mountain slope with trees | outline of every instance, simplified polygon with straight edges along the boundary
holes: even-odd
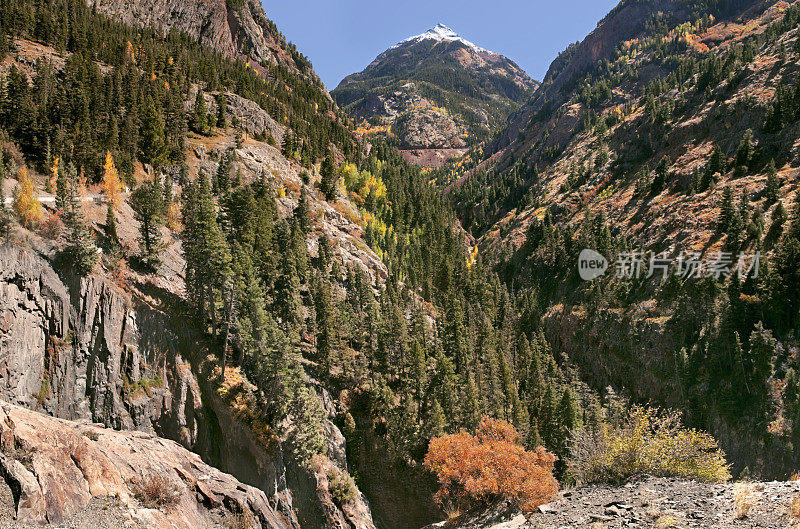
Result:
[[[462,222],[505,283],[532,300],[555,354],[577,364],[579,376],[596,389],[612,386],[639,401],[686,408],[689,424],[712,431],[735,464],[734,473],[746,470],[768,476],[788,476],[798,464],[793,451],[797,432],[795,381],[799,313],[796,300],[799,157],[797,109],[800,6],[796,3],[749,1],[709,2],[624,2],[612,11],[584,41],[571,46],[555,60],[540,90],[484,151],[483,161],[465,172],[443,171],[437,176],[447,189]],[[665,275],[651,263],[690,257],[694,251],[711,264],[723,258],[720,272],[674,275],[675,266]],[[606,276],[589,283],[577,277],[578,254],[585,248],[597,250],[611,261]],[[619,274],[619,258],[637,251],[643,273],[639,280]],[[761,256],[759,273],[728,274],[742,254]]]
[[[405,163],[393,148],[377,141],[368,149],[315,79],[279,62],[259,66],[206,45],[177,29],[130,26],[76,0],[43,3],[16,0],[0,5],[0,100],[1,188],[12,204],[0,211],[6,269],[2,285],[15,294],[0,305],[4,320],[14,323],[3,339],[2,369],[9,374],[1,398],[50,414],[157,433],[174,439],[245,482],[259,486],[302,525],[371,524],[371,516],[391,526],[417,528],[443,516],[431,499],[436,483],[421,465],[430,438],[476,426],[484,414],[512,421],[530,448],[545,444],[563,457],[581,409],[594,409],[591,421],[603,421],[599,400],[565,367],[558,366],[539,327],[493,273],[486,272],[446,203],[418,169]],[[164,0],[160,10],[179,5]],[[371,515],[360,492],[371,502]]]
[[[346,77],[332,93],[336,100],[360,126],[359,130],[367,134],[391,132],[390,137],[410,161],[428,166],[438,166],[455,152],[460,153],[486,139],[504,124],[506,117],[529,98],[538,85],[512,61],[497,53],[483,49],[464,39],[444,25],[440,24],[423,34],[407,39],[383,52],[364,70]]]

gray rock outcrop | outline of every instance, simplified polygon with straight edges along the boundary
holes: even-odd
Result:
[[[308,471],[285,457],[280,441],[266,447],[232,407],[220,397],[210,375],[202,370],[209,351],[178,311],[158,310],[136,295],[127,294],[110,281],[96,274],[80,280],[65,273],[60,277],[47,260],[29,248],[0,245],[0,399],[12,406],[34,409],[62,419],[86,421],[119,430],[137,430],[146,438],[167,438],[200,455],[205,462],[264,493],[272,509],[286,520],[285,527],[300,528],[297,513],[304,513],[304,527],[346,527],[339,522],[348,519],[347,526],[374,529],[368,505],[361,494],[345,505],[335,505],[324,485],[324,469]],[[31,491],[22,507],[38,514],[54,508],[41,506],[41,477],[33,479],[14,463],[8,463],[3,478],[15,487]],[[325,424],[329,449],[335,460],[327,463],[344,467],[344,438],[329,417]],[[66,505],[84,506],[92,497],[72,474],[64,474],[71,492],[60,500]],[[138,292],[159,288],[154,285],[137,285]]]

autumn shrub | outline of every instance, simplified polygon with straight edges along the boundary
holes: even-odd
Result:
[[[503,421],[483,417],[474,436],[465,431],[455,434],[442,436],[431,440],[423,465],[436,474],[441,486],[434,499],[448,512],[461,512],[502,499],[508,499],[514,502],[525,512],[531,512],[538,506],[548,502],[558,492],[558,484],[553,475],[555,457],[540,447],[534,451],[526,451],[520,443],[520,436],[513,426]]]
[[[52,240],[57,240],[62,234],[64,230],[64,224],[62,220],[60,212],[55,213],[46,216],[39,226],[38,231],[42,237]]]
[[[328,470],[327,475],[328,485],[328,489],[332,497],[339,505],[343,504],[354,499],[357,491],[355,482],[349,474],[338,469],[333,468]]]
[[[746,518],[754,506],[756,490],[752,484],[748,483],[737,483],[734,487],[734,518],[738,520]]]
[[[180,499],[180,492],[176,484],[166,476],[159,474],[152,474],[146,477],[136,478],[130,482],[130,488],[134,497],[146,507],[154,509],[168,509],[177,504]]]
[[[663,477],[678,477],[708,482],[724,482],[731,478],[728,464],[715,439],[710,434],[683,427],[678,412],[661,412],[655,409],[634,406],[625,422],[617,427],[606,425],[595,431],[586,430],[576,433],[569,463],[573,473],[580,483],[604,482],[613,483],[623,482],[632,477],[646,474]]]
[[[788,514],[791,520],[796,520],[800,519],[800,493],[790,500],[788,508]]]

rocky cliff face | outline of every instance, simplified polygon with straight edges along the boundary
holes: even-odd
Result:
[[[218,50],[229,57],[243,57],[257,65],[280,64],[320,82],[304,59],[294,49],[289,47],[284,38],[267,16],[261,3],[257,0],[205,0],[181,2],[166,0],[147,0],[132,2],[124,0],[87,0],[100,12],[131,25],[160,28],[166,32],[172,30],[183,32]]]
[[[434,150],[460,149],[477,143],[499,128],[507,116],[529,97],[538,85],[512,61],[497,53],[480,48],[441,24],[421,35],[406,40],[380,54],[364,71],[347,76],[332,93],[337,102],[357,121],[363,123],[362,131],[368,133],[386,131],[388,126],[397,138],[402,151],[426,149]],[[424,158],[417,156],[410,160],[425,165]]]
[[[280,442],[267,447],[235,411],[219,396],[201,338],[194,335],[179,314],[168,315],[95,275],[82,280],[59,276],[46,260],[31,250],[5,244],[0,250],[0,400],[65,419],[89,421],[117,429],[136,430],[148,436],[133,439],[160,437],[171,439],[201,455],[205,461],[259,490],[274,512],[283,513],[286,527],[307,527],[354,527],[368,529],[373,527],[369,508],[361,493],[343,505],[335,504],[324,480],[330,467],[347,467],[342,457],[309,471],[284,458]],[[101,493],[85,493],[86,485],[73,481],[70,472],[64,486],[80,492],[50,499],[46,490],[30,492],[32,498],[44,495],[45,500],[30,500],[38,505],[23,504],[22,515],[51,521],[85,507],[90,498]],[[344,454],[344,438],[330,419],[335,410],[330,409],[326,425],[331,454]],[[58,440],[62,423],[48,422],[23,415],[24,422],[53,428],[51,434]],[[164,453],[167,467],[184,457],[176,452],[177,445]],[[16,465],[16,474],[4,473],[6,480],[14,491],[21,471]],[[49,460],[70,459],[69,454],[48,453]],[[249,493],[241,497],[254,505],[264,502]],[[221,492],[232,482],[226,478],[214,486]],[[34,445],[48,442],[44,432],[43,437],[29,440]],[[234,484],[227,494],[239,494]],[[113,442],[124,444],[126,437],[119,437]],[[93,461],[93,452],[81,457]],[[166,526],[161,518],[154,527]],[[173,446],[159,439],[159,446]],[[281,527],[270,522],[262,527]]]
[[[203,462],[200,457],[177,444],[142,432],[114,431],[90,423],[60,420],[0,401],[0,436],[3,452],[0,456],[0,472],[11,491],[16,524],[40,523],[57,524],[74,521],[77,514],[89,507],[93,499],[114,497],[113,506],[127,527],[170,527],[184,529],[229,527],[238,520],[250,527],[283,529],[291,527],[291,521],[277,512],[263,491],[247,485]],[[7,521],[0,521],[4,528]]]

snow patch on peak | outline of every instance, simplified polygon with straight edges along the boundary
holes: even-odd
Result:
[[[391,48],[391,50],[407,43],[424,41],[424,40],[447,41],[458,41],[477,52],[482,52],[496,54],[495,52],[482,48],[463,38],[450,28],[444,24],[438,23],[435,27],[422,34],[405,39]]]

